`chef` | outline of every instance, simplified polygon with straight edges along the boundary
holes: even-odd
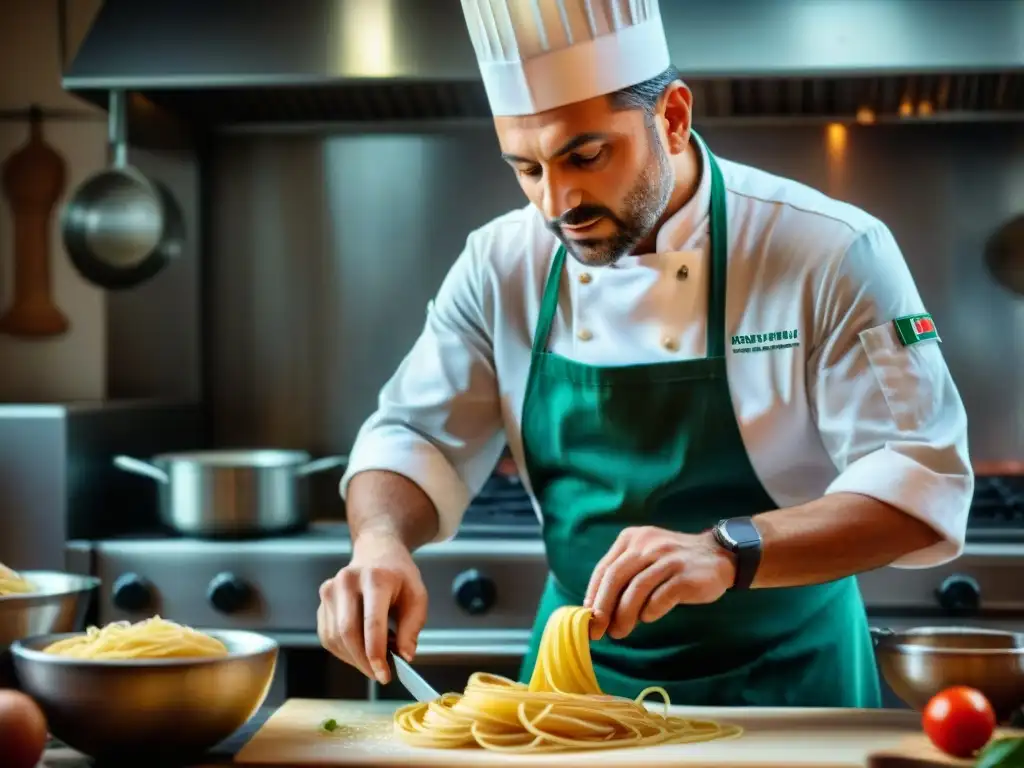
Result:
[[[397,650],[411,660],[428,611],[427,593],[410,553],[423,544],[448,540],[508,443],[540,516],[550,571],[522,673],[529,675],[542,629],[552,610],[568,604],[592,607],[592,657],[603,691],[632,698],[649,685],[663,686],[678,704],[871,707],[881,704],[874,654],[855,574],[880,567],[924,568],[948,561],[961,553],[973,485],[964,408],[941,352],[939,335],[890,230],[872,215],[793,181],[721,158],[692,130],[692,95],[672,67],[657,2],[462,0],[503,156],[529,203],[472,231],[430,306],[422,333],[379,395],[379,405],[358,435],[342,485],[353,539],[352,561],[320,588],[319,635],[326,649],[384,683],[388,680],[386,636],[389,613],[397,622]]]

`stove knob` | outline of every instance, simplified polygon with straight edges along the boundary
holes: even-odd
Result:
[[[937,590],[936,595],[941,607],[952,613],[961,614],[975,614],[979,611],[981,602],[981,591],[978,582],[969,575],[961,574],[952,574],[944,580]]]
[[[223,613],[236,613],[246,607],[252,598],[253,590],[249,584],[231,573],[225,572],[216,576],[211,580],[207,594],[208,600],[215,609]]]
[[[497,598],[496,587],[493,580],[474,569],[470,569],[458,574],[453,583],[453,594],[456,602],[463,610],[472,615],[484,614],[492,608]]]
[[[142,612],[150,606],[153,600],[153,589],[147,580],[135,573],[125,573],[114,582],[112,589],[112,601],[115,607],[125,612]]]

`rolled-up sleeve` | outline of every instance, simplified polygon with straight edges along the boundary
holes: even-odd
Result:
[[[339,489],[345,498],[352,477],[367,470],[387,470],[404,476],[420,487],[433,502],[439,517],[438,542],[454,536],[470,499],[478,492],[498,461],[504,443],[501,431],[501,415],[492,346],[493,300],[488,284],[485,254],[478,253],[471,236],[464,251],[453,265],[428,309],[424,328],[412,348],[380,392],[376,410],[362,426],[350,454],[349,464]]]
[[[930,525],[943,538],[936,545],[905,555],[892,565],[907,568],[927,567],[951,560],[962,552],[974,480],[968,453],[967,420],[962,401],[941,352],[940,341],[926,340],[904,346],[893,322],[898,318],[927,312],[901,253],[889,230],[878,223],[855,239],[824,284],[816,311],[817,319],[826,332],[808,362],[809,393],[820,435],[839,472],[825,493],[853,492],[880,500]]]

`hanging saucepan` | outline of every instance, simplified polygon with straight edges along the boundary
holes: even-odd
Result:
[[[125,456],[116,456],[113,461],[117,468],[154,479],[158,484],[159,518],[164,525],[181,534],[200,537],[255,537],[299,531],[306,527],[310,520],[308,484],[305,480],[309,475],[348,464],[345,456],[335,456],[314,460],[305,451],[260,449],[256,450],[223,449],[157,455],[148,462]]]
[[[123,289],[135,286],[153,277],[182,253],[185,231],[181,210],[168,190],[127,163],[127,108],[124,91],[112,91],[109,104],[109,134],[113,167],[92,176],[79,186],[64,209],[61,225],[64,245],[73,265],[86,280],[106,289]]]
[[[985,251],[985,259],[989,269],[998,282],[1009,290],[1019,295],[1024,295],[1024,213],[1011,219],[993,234],[986,244]]]

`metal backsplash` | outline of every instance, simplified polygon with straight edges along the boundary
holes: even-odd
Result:
[[[215,439],[220,444],[264,444],[301,447],[321,452],[346,451],[375,402],[378,391],[420,331],[427,305],[471,229],[524,201],[515,181],[498,157],[497,143],[490,126],[463,126],[441,133],[223,137],[214,155],[209,336]],[[1007,218],[1024,210],[1024,127],[1013,125],[934,124],[858,127],[841,136],[824,128],[712,128],[703,132],[712,149],[723,156],[803,181],[878,215],[894,230],[943,337],[945,354],[969,410],[973,454],[976,460],[1024,456],[1024,298],[1016,298],[992,281],[980,256],[985,239]]]
[[[107,291],[107,366],[108,398],[115,399],[157,397],[197,402],[201,399],[201,332],[200,294],[201,276],[200,184],[198,155],[193,149],[148,149],[135,146],[129,150],[130,162],[144,172],[161,181],[176,198],[184,219],[186,236],[182,257],[174,261],[151,280],[127,291]]]

